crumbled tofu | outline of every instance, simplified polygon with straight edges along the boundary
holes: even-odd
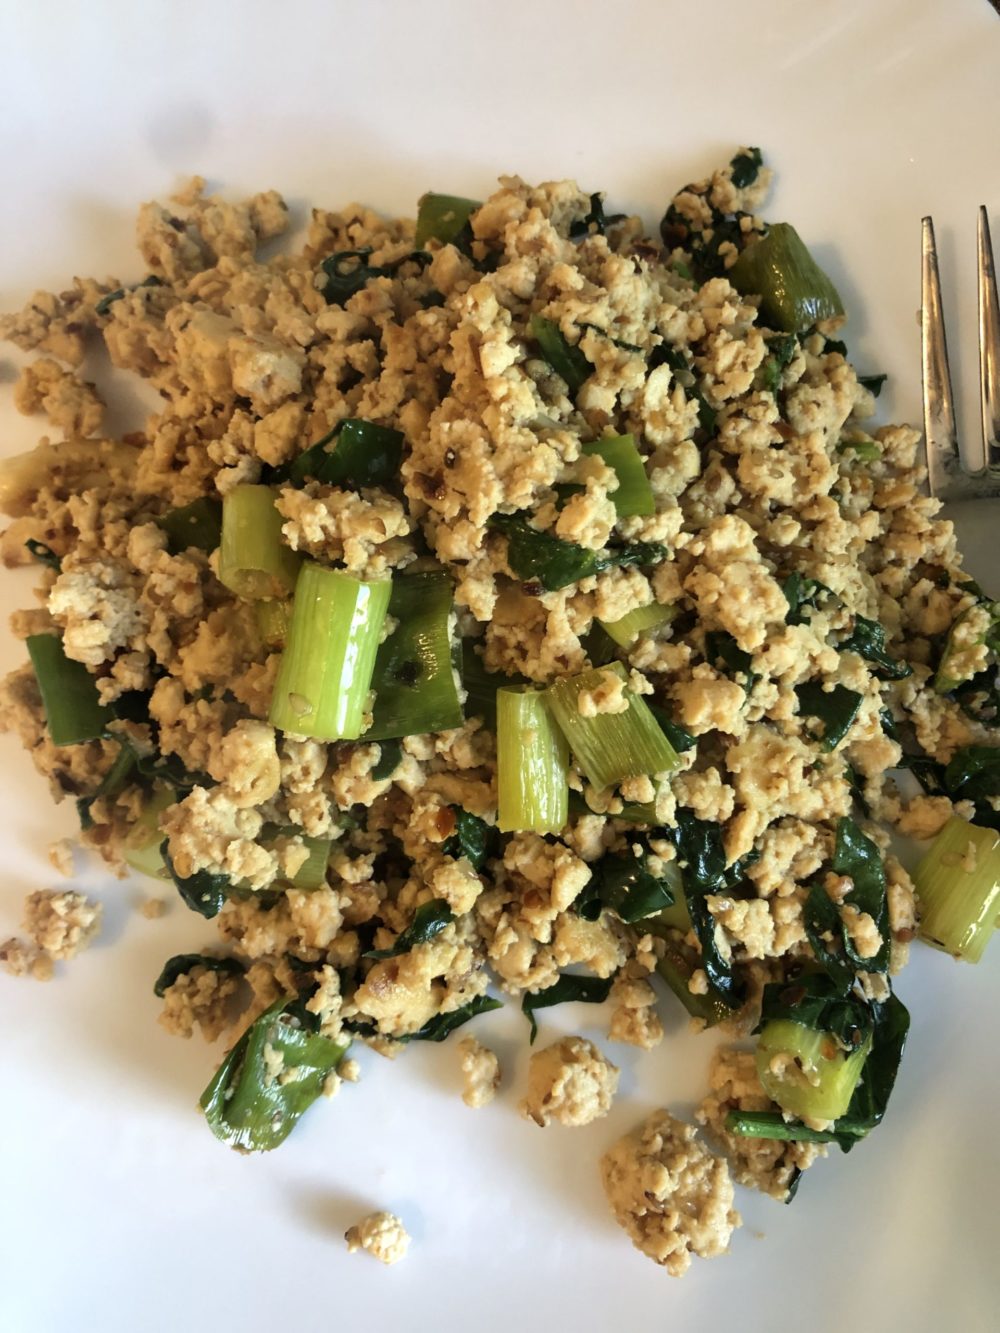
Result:
[[[239,976],[199,964],[180,974],[164,992],[163,1006],[158,1020],[168,1033],[188,1039],[192,1036],[195,1026],[199,1027],[205,1040],[213,1042],[230,1026],[234,1016],[232,1003],[240,988],[241,980]]]
[[[695,1129],[674,1119],[666,1111],[655,1111],[638,1127],[615,1143],[602,1159],[601,1168],[605,1192],[616,1220],[626,1231],[635,1246],[674,1276],[682,1276],[689,1268],[692,1254],[707,1259],[726,1253],[733,1231],[742,1221],[733,1206],[733,1186],[726,1163],[709,1152],[697,1139]]]
[[[462,1098],[465,1104],[473,1109],[483,1107],[492,1101],[499,1086],[501,1075],[499,1059],[493,1051],[481,1044],[475,1038],[469,1037],[459,1042],[458,1048],[461,1058],[461,1068],[464,1079]]]
[[[529,1067],[527,1094],[520,1105],[521,1114],[545,1128],[552,1120],[566,1126],[583,1126],[608,1113],[618,1086],[619,1072],[591,1041],[571,1035],[532,1055]]]
[[[382,1211],[370,1214],[348,1229],[345,1236],[349,1253],[362,1249],[386,1265],[394,1264],[405,1257],[411,1240],[400,1219],[392,1213]]]
[[[84,894],[71,890],[41,890],[30,894],[25,903],[24,924],[36,947],[51,958],[57,960],[70,960],[88,946],[99,930],[103,911],[101,904],[90,901]]]

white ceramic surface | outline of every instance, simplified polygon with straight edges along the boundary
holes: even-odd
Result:
[[[277,1154],[243,1159],[216,1143],[192,1108],[218,1053],[163,1034],[150,984],[168,954],[208,942],[212,930],[179,906],[155,923],[134,911],[142,891],[88,865],[80,880],[106,903],[103,938],[48,986],[0,976],[0,1329],[12,1333],[359,1328],[511,1330],[657,1328],[989,1330],[998,1326],[997,1203],[1000,1169],[995,1130],[1000,943],[975,970],[920,948],[898,985],[915,1025],[886,1125],[847,1158],[836,1154],[810,1172],[791,1208],[743,1193],[745,1223],[729,1254],[675,1282],[633,1251],[604,1208],[596,1162],[605,1145],[656,1104],[690,1108],[703,1088],[710,1042],[686,1035],[675,1005],[663,1000],[670,1039],[652,1056],[616,1047],[623,1087],[610,1118],[581,1131],[540,1130],[514,1113],[526,1062],[521,1016],[508,1010],[478,1023],[505,1061],[503,1095],[475,1114],[461,1105],[455,1046],[415,1049],[394,1065],[362,1051],[363,1082],[313,1110]],[[655,224],[671,190],[747,143],[763,145],[778,173],[768,216],[793,220],[837,282],[852,311],[847,337],[860,367],[890,372],[884,417],[918,417],[918,232],[921,213],[936,216],[955,358],[971,423],[974,337],[974,205],[987,202],[1000,232],[1000,21],[985,0],[748,0],[458,3],[223,3],[201,0],[29,4],[0,1],[0,162],[0,307],[77,273],[143,274],[131,244],[133,207],[197,170],[228,191],[278,186],[297,208],[356,199],[407,211],[427,187],[481,196],[501,171],[537,178],[571,175]],[[14,739],[0,738],[3,811],[0,937],[16,928],[23,893],[57,881],[44,856],[49,840],[74,830],[71,808],[57,810]],[[409,1259],[392,1271],[344,1250],[343,1229],[373,1206],[398,1210],[415,1236]],[[973,569],[995,592],[998,502],[962,513]],[[8,405],[15,358],[3,350],[2,451],[29,447],[41,430]],[[594,1012],[558,1010],[544,1026],[592,1032]],[[3,607],[24,603],[26,578],[2,578]],[[2,637],[0,667],[14,666],[21,648]]]

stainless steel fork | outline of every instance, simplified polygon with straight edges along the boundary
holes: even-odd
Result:
[[[980,206],[978,221],[978,293],[982,453],[978,466],[968,460],[964,466],[959,451],[954,402],[942,308],[936,246],[932,218],[922,218],[922,280],[921,329],[924,426],[929,487],[931,494],[947,502],[1000,495],[1000,314],[987,208]]]

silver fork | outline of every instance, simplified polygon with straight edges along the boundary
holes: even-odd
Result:
[[[980,206],[978,220],[978,305],[982,452],[979,467],[964,466],[959,451],[954,402],[943,314],[933,222],[930,216],[922,218],[921,348],[922,354],[924,429],[930,494],[944,501],[1000,496],[1000,314],[987,208]]]

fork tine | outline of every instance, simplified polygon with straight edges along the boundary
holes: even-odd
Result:
[[[988,215],[985,206],[980,206],[978,220],[979,315],[981,414],[985,466],[991,471],[1000,470],[1000,306],[998,302],[994,262]]]
[[[941,497],[961,472],[955,421],[954,402],[942,308],[937,255],[932,217],[927,216],[922,219],[921,342],[924,427],[929,487],[932,495]]]

